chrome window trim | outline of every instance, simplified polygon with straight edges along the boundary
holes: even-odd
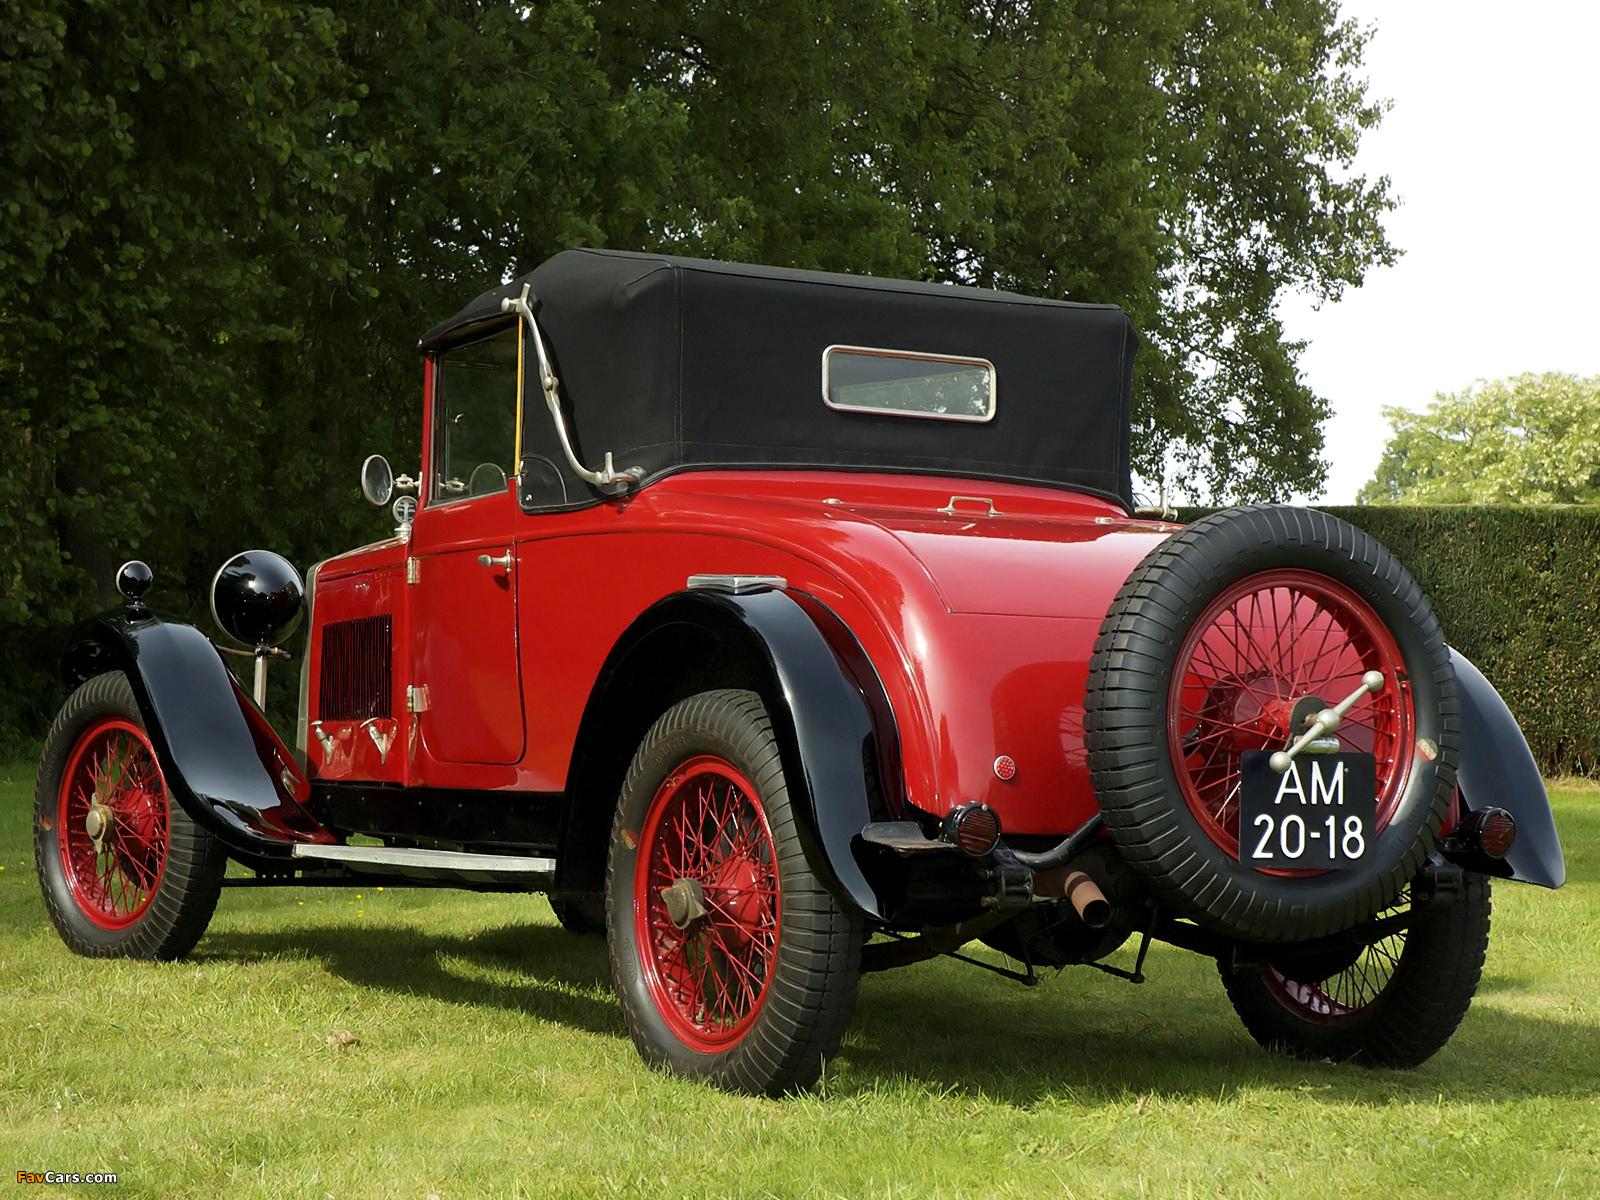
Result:
[[[987,423],[993,420],[998,406],[997,370],[991,360],[965,356],[846,344],[830,344],[822,352],[822,397],[826,406],[836,411],[969,423]],[[830,356],[834,351],[893,358],[981,367],[987,371],[989,392],[988,412],[981,416],[930,413],[911,410],[898,410],[834,402],[830,392]]]

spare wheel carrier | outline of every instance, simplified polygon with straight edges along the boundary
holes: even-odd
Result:
[[[1190,525],[1155,548],[1129,577],[1106,614],[1089,668],[1086,726],[1091,772],[1108,830],[1126,860],[1172,913],[1234,937],[1262,941],[1299,941],[1339,932],[1370,918],[1396,899],[1430,852],[1453,795],[1459,720],[1455,678],[1442,634],[1421,587],[1382,544],[1345,522],[1315,510],[1266,505],[1220,511]],[[1245,749],[1281,750],[1308,696],[1332,704],[1349,693],[1370,668],[1384,672],[1386,689],[1353,709],[1339,733],[1347,749],[1373,752],[1377,761],[1377,837],[1360,864],[1336,871],[1261,871],[1239,863],[1237,796],[1239,756]]]

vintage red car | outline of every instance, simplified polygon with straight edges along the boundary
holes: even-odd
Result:
[[[1313,509],[1253,505],[1178,526],[1132,512],[1128,402],[1137,335],[1120,310],[970,289],[584,249],[558,254],[525,278],[491,290],[422,338],[424,436],[415,480],[369,458],[362,487],[379,504],[398,491],[395,536],[313,566],[306,587],[282,558],[254,550],[225,563],[212,588],[217,624],[257,656],[257,695],[237,685],[208,635],[148,611],[149,568],[130,562],[118,576],[127,605],[84,626],[64,658],[73,691],[50,733],[37,783],[37,860],[51,919],[76,952],[167,959],[191,950],[211,917],[231,857],[263,884],[409,883],[544,892],[568,928],[607,935],[617,996],[647,1061],[745,1092],[773,1094],[813,1082],[849,1020],[859,976],[987,942],[1028,982],[1039,967],[1089,964],[1139,980],[1152,937],[1216,958],[1232,1003],[1259,1042],[1298,1054],[1397,1065],[1421,1063],[1451,1036],[1475,992],[1488,939],[1490,876],[1560,887],[1565,866],[1540,777],[1514,720],[1485,678],[1447,646],[1419,586],[1382,545]],[[310,614],[293,751],[260,711],[262,671],[305,612]],[[1140,949],[1131,972],[1102,961],[1132,937]]]

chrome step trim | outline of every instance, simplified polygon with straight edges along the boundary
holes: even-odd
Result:
[[[295,844],[292,853],[295,858],[324,859],[343,863],[462,872],[486,873],[496,875],[553,875],[558,863],[550,858],[471,853],[410,848],[316,844]]]

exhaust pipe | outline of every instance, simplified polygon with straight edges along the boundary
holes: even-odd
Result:
[[[1081,870],[1069,873],[1064,882],[1064,896],[1088,927],[1097,930],[1106,928],[1112,920],[1112,906],[1092,878]]]
[[[1055,869],[1036,873],[1034,877],[1034,893],[1041,896],[1060,897],[1067,900],[1087,927],[1094,930],[1104,929],[1111,923],[1113,912],[1112,905],[1092,878],[1081,870]]]

